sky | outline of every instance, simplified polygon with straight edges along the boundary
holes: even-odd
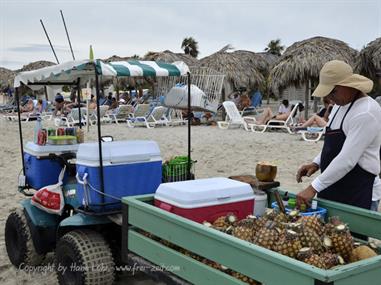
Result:
[[[60,13],[63,12],[76,59],[84,59],[89,57],[89,45],[93,46],[95,58],[106,58],[113,55],[126,56],[138,55],[143,56],[149,51],[162,51],[168,49],[174,52],[181,52],[181,42],[186,37],[192,36],[199,42],[199,58],[206,57],[230,43],[234,48],[259,52],[263,51],[269,41],[279,38],[286,47],[296,42],[316,36],[323,36],[342,40],[359,51],[369,42],[381,36],[381,0],[357,1],[345,0],[311,1],[313,0],[257,1],[239,0],[235,1],[165,0],[150,1],[92,0],[39,1],[33,0],[0,0],[0,66],[12,69],[18,69],[32,61],[43,60],[56,62],[40,22],[42,18],[60,62],[71,61],[72,57]]]

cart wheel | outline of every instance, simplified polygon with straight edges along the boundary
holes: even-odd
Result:
[[[105,240],[102,235],[92,230],[76,230],[68,233],[61,237],[57,244],[56,251],[55,265],[57,273],[59,284],[82,285],[82,284],[91,285],[105,285],[112,284],[114,280],[114,263],[110,247]]]
[[[10,213],[7,219],[5,227],[5,240],[7,253],[10,260],[13,265],[19,268],[21,268],[27,265],[31,266],[35,266],[40,264],[44,258],[45,254],[38,254],[34,246],[30,230],[23,209],[16,209]]]

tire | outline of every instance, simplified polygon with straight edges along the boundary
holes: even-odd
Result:
[[[5,240],[7,253],[10,260],[13,265],[21,269],[26,266],[36,266],[40,264],[43,260],[45,256],[44,254],[38,254],[34,246],[30,230],[23,209],[16,209],[10,213],[7,219],[5,227]]]
[[[58,281],[60,285],[80,285],[84,284],[89,285],[111,285],[114,281],[114,273],[115,269],[111,249],[102,235],[92,230],[76,230],[68,233],[61,237],[56,246],[55,263],[55,267],[57,271]]]

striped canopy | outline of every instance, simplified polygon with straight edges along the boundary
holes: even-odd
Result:
[[[14,82],[14,87],[19,87],[23,83],[27,85],[28,83],[51,82],[51,83],[70,82],[76,81],[79,78],[86,80],[95,76],[94,63],[96,68],[97,74],[106,77],[146,77],[150,76],[155,77],[180,76],[185,75],[189,70],[188,66],[183,62],[168,63],[151,61],[140,61],[136,60],[105,63],[100,60],[93,61],[89,60],[83,60],[79,61],[73,61],[51,66],[36,70],[18,73]]]

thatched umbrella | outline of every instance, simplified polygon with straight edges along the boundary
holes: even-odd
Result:
[[[182,53],[175,53],[169,50],[166,50],[162,52],[154,52],[150,51],[144,56],[144,60],[162,61],[170,63],[172,63],[176,61],[182,61],[188,65],[189,66],[197,66],[200,62],[195,58],[189,55]]]
[[[288,47],[270,73],[270,87],[275,94],[291,86],[306,86],[305,101],[307,105],[308,105],[309,99],[309,95],[312,83],[318,82],[319,74],[322,67],[328,61],[336,59],[345,61],[353,67],[355,66],[355,60],[358,52],[342,41],[334,39],[322,37],[315,37],[295,43],[289,47]],[[308,116],[308,106],[306,107],[306,116]]]
[[[270,73],[271,81],[271,89],[275,92],[279,92],[287,87],[291,85],[299,86],[308,83],[309,80],[314,81],[318,81],[320,71],[322,67],[326,62],[336,59],[345,61],[353,67],[355,66],[355,59],[358,53],[357,51],[349,47],[345,42],[338,40],[322,37],[314,37],[295,43],[289,47],[288,47]]]
[[[381,37],[380,37],[375,40],[369,43],[368,43],[366,47],[362,49],[359,55],[357,63],[357,69],[363,74],[375,80],[376,80],[376,72],[381,69]]]
[[[267,52],[260,52],[255,54],[263,58],[267,63],[269,67],[270,71],[276,64],[280,58],[278,55]]]
[[[239,50],[234,52],[228,52],[231,48],[229,44],[219,51],[200,60],[201,66],[210,68],[219,72],[225,74],[225,78],[223,88],[223,100],[225,100],[224,96],[242,87],[251,90],[261,87],[264,83],[265,79],[261,72],[266,69],[265,67],[266,63],[263,59],[252,52]]]

